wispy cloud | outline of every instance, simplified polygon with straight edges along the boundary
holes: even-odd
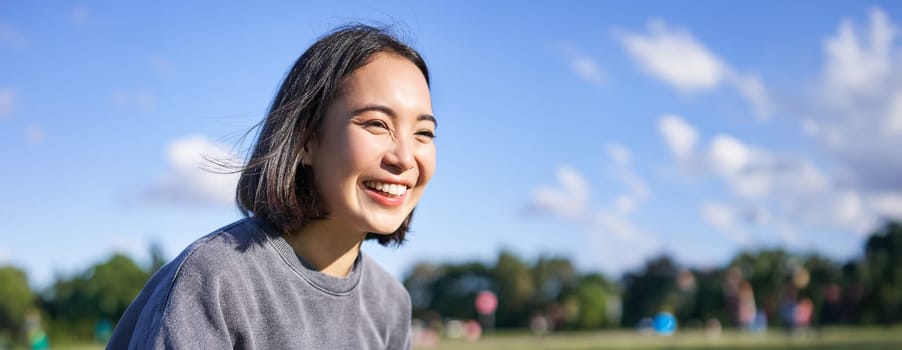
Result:
[[[650,188],[644,180],[633,170],[631,162],[632,158],[631,153],[627,147],[619,143],[610,143],[607,147],[609,161],[612,166],[610,170],[615,180],[619,182],[627,191],[619,195],[614,199],[613,206],[616,213],[624,217],[633,213],[651,194]]]
[[[704,202],[699,205],[699,213],[705,222],[718,232],[723,234],[735,242],[741,245],[745,245],[749,243],[750,239],[749,235],[740,219],[738,211],[729,205],[721,202]]]
[[[561,166],[556,169],[555,173],[558,184],[556,187],[541,186],[534,191],[532,201],[533,208],[541,212],[547,212],[568,219],[579,219],[585,216],[587,212],[589,203],[589,188],[588,183],[584,176],[577,170],[569,166]]]
[[[12,112],[14,108],[16,100],[16,92],[12,88],[4,87],[0,87],[0,119],[4,119],[8,117]]]
[[[112,96],[112,100],[115,105],[121,108],[142,111],[149,111],[156,107],[156,97],[152,92],[145,90],[118,90],[113,92]]]
[[[150,65],[154,72],[161,76],[165,77],[169,77],[175,74],[176,68],[173,62],[163,56],[158,54],[155,54],[150,57]]]
[[[622,166],[629,166],[632,160],[631,151],[623,145],[619,143],[609,143],[606,148],[608,156],[615,164]]]
[[[47,137],[46,133],[43,128],[37,125],[30,125],[25,129],[24,134],[25,140],[30,144],[39,144],[44,142]]]
[[[0,22],[0,44],[14,49],[20,50],[26,48],[28,43],[27,39],[14,28],[8,24]]]
[[[710,138],[706,148],[687,154],[674,153],[674,160],[681,163],[685,159],[697,160],[698,176],[712,176],[722,181],[732,196],[731,204],[719,202],[715,204],[707,203],[702,204],[699,211],[703,220],[719,231],[739,242],[746,242],[750,237],[743,225],[757,224],[769,227],[780,233],[787,243],[793,243],[801,227],[811,232],[820,229],[837,230],[864,235],[886,215],[902,212],[902,191],[897,190],[879,193],[846,184],[835,177],[831,177],[812,162],[800,156],[776,152],[749,144],[732,135],[722,133]],[[768,215],[749,214],[750,217],[767,218],[767,220],[737,220],[749,211],[743,207],[768,208],[773,210],[757,210]],[[695,129],[687,123],[686,128]]]
[[[678,115],[668,114],[660,117],[657,125],[658,131],[661,135],[671,154],[681,161],[686,159],[693,154],[698,137],[698,133],[695,128]]]
[[[82,24],[86,23],[89,19],[89,13],[88,9],[84,6],[78,5],[80,6],[75,6],[72,10],[70,15],[73,21],[78,24]]]
[[[757,117],[766,118],[770,116],[774,108],[768,92],[762,81],[754,74],[739,73],[699,41],[687,29],[669,26],[666,22],[659,20],[649,21],[646,33],[633,33],[619,30],[615,32],[615,36],[646,73],[682,91],[707,91],[716,89],[726,84],[731,85],[753,108]]]
[[[693,90],[704,90],[716,88],[724,81],[729,73],[729,67],[700,43],[685,29],[669,27],[664,21],[656,20],[648,23],[648,32],[643,34],[623,32],[618,32],[617,36],[623,45],[632,56],[636,58],[646,72],[680,89]]]
[[[646,183],[632,168],[632,155],[627,147],[618,143],[609,143],[606,148],[608,158],[605,163],[610,164],[609,173],[624,191],[613,199],[611,205],[598,207],[593,206],[590,193],[589,182],[583,174],[569,166],[562,166],[557,169],[556,174],[558,184],[554,187],[541,186],[535,190],[530,206],[537,212],[580,225],[586,230],[588,242],[602,268],[608,272],[614,273],[637,266],[645,259],[660,252],[661,244],[657,235],[636,225],[630,216],[651,196],[651,189]]]
[[[140,199],[146,202],[226,206],[234,204],[234,196],[239,174],[235,173],[222,173],[231,169],[221,169],[209,160],[234,164],[239,158],[224,146],[211,141],[204,136],[196,135],[174,140],[168,145],[167,158],[169,169],[167,175],[154,184],[146,187],[141,193]]]
[[[597,86],[601,86],[605,84],[606,80],[606,74],[600,65],[596,60],[573,47],[568,45],[562,45],[562,51],[567,58],[571,69],[575,74],[587,82]]]
[[[861,187],[877,191],[902,191],[902,157],[898,151],[902,146],[902,59],[902,47],[894,45],[900,29],[892,24],[886,13],[878,8],[870,12],[870,21],[866,29],[858,28],[848,19],[842,21],[835,35],[824,40],[824,49],[826,62],[815,98],[807,103],[809,108],[802,122],[803,130],[819,142],[826,154],[840,166],[840,172],[845,174],[844,182],[851,182]]]

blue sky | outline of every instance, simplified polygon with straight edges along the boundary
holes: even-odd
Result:
[[[693,266],[719,266],[739,250],[782,246],[797,252],[818,252],[842,260],[859,254],[866,233],[885,217],[902,217],[902,13],[898,2],[807,1],[787,2],[582,2],[503,5],[472,2],[370,4],[220,3],[23,2],[0,1],[0,153],[4,233],[0,237],[0,262],[26,267],[33,285],[48,285],[56,275],[77,272],[119,250],[146,262],[149,242],[160,242],[170,258],[195,239],[240,217],[231,200],[235,177],[203,171],[202,154],[222,158],[238,155],[251,141],[240,137],[260,119],[287,68],[318,36],[338,25],[354,21],[394,24],[405,39],[424,54],[433,74],[434,113],[438,119],[438,170],[417,211],[409,243],[395,250],[368,243],[363,248],[399,277],[417,261],[494,260],[499,249],[508,249],[530,260],[541,255],[568,255],[583,271],[599,271],[615,276],[662,252]]]

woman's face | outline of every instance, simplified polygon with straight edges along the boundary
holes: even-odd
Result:
[[[393,233],[417,204],[435,169],[435,146],[433,142],[436,126],[432,113],[429,88],[421,71],[409,60],[393,54],[376,53],[369,63],[354,71],[345,81],[341,92],[327,108],[324,121],[316,140],[312,142],[304,156],[304,164],[311,166],[317,180],[317,189],[326,205],[331,223],[358,232]]]

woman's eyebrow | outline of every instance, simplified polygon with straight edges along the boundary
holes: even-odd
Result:
[[[354,110],[352,111],[352,115],[357,115],[361,114],[365,112],[372,111],[380,112],[385,114],[392,118],[397,118],[397,115],[393,109],[387,106],[383,105],[374,104],[370,104]],[[422,114],[417,117],[417,121],[431,121],[437,129],[437,121],[435,117],[431,115],[427,114]]]
[[[417,117],[417,121],[430,121],[435,125],[433,126],[437,129],[438,126],[436,118],[434,116],[426,114],[424,114]]]

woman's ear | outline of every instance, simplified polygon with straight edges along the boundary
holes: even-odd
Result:
[[[313,142],[309,142],[302,148],[300,156],[302,165],[308,167],[312,166],[313,162]]]

